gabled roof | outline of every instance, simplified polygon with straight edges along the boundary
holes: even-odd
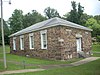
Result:
[[[76,28],[86,30],[91,31],[93,30],[86,27],[73,23],[62,19],[57,17],[56,17],[54,18],[53,18],[40,22],[30,26],[26,28],[15,33],[10,35],[9,37],[15,36],[27,33],[34,31],[39,30],[46,28],[60,25],[65,26]]]

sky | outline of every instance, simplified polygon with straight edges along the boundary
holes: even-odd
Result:
[[[12,14],[15,9],[19,9],[23,11],[23,14],[25,14],[29,12],[31,12],[31,10],[36,10],[43,15],[44,15],[44,10],[46,7],[50,7],[56,9],[57,9],[57,10],[61,16],[62,16],[67,13],[72,9],[71,6],[71,1],[76,1],[76,3],[79,3],[79,1],[84,8],[85,10],[83,11],[89,15],[100,15],[100,1],[96,0],[11,0],[11,5],[8,4],[10,3],[6,2],[10,0],[3,0],[3,18],[7,21]]]

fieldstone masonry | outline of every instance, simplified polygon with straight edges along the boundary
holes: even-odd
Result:
[[[82,40],[82,51],[87,55],[85,56],[89,56],[90,55],[91,45],[92,44],[91,39],[91,32],[89,31],[78,29],[73,28],[69,27],[61,26],[54,26],[56,27],[52,27],[45,29],[42,30],[47,30],[47,49],[41,49],[41,42],[40,31],[43,31],[41,30],[33,32],[32,32],[34,35],[34,49],[31,49],[30,51],[29,44],[29,33],[25,34],[23,34],[24,36],[24,50],[20,50],[20,36],[16,36],[16,49],[18,50],[13,50],[13,37],[10,38],[10,45],[11,49],[10,53],[18,55],[27,56],[41,58],[55,60],[64,60],[72,58],[74,58],[78,57],[77,49],[76,40],[77,36],[76,35],[78,34],[82,36],[81,38]]]

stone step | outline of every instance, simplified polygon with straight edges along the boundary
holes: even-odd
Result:
[[[78,52],[78,57],[81,58],[86,58],[87,57],[86,53],[82,52]]]

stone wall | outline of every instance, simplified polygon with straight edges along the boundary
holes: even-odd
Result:
[[[58,26],[49,28],[45,29],[47,30],[47,49],[41,49],[41,42],[40,31],[36,31],[32,33],[34,33],[34,49],[31,49],[30,51],[29,44],[29,34],[24,34],[24,50],[20,50],[20,36],[17,36],[16,39],[17,42],[16,43],[17,50],[14,51],[13,49],[13,45],[12,42],[13,38],[11,36],[10,40],[11,52],[12,54],[23,55],[25,56],[28,55],[31,57],[37,57],[47,59],[53,59],[53,60],[57,59],[61,60],[68,59],[68,55],[73,54],[71,55],[74,59],[74,57],[77,57],[76,44],[76,34],[78,34],[82,35],[82,50],[85,52],[89,52],[87,51],[91,50],[91,32],[82,30],[68,27],[61,26]],[[85,33],[87,32],[87,34]]]
[[[61,51],[62,59],[68,59],[68,55],[71,55],[71,59],[72,58],[79,56],[77,54],[77,49],[76,40],[77,36],[76,35],[78,34],[82,36],[81,38],[82,42],[81,46],[82,44],[82,51],[86,54],[88,52],[90,52],[91,48],[91,43],[92,45],[91,38],[91,32],[84,30],[78,29],[67,27],[61,26],[60,30],[61,32],[61,37],[59,37],[65,41],[63,42],[62,43],[62,48],[64,49],[61,50],[62,52]]]
[[[29,55],[31,57],[36,57],[48,59],[54,59],[52,60],[57,59],[61,59],[61,52],[59,48],[59,44],[60,45],[57,38],[61,35],[59,35],[60,33],[59,29],[60,31],[60,27],[58,26],[59,27],[54,27],[46,29],[43,30],[47,30],[47,49],[41,49],[41,42],[40,31],[36,31],[32,33],[34,33],[34,49],[31,49],[30,51],[29,44],[29,34],[24,34],[24,50],[20,50],[20,36],[17,36],[16,39],[17,43],[16,41],[17,50],[13,50],[12,46],[13,48],[13,46],[12,42],[13,38],[10,38],[11,52],[9,53],[20,55],[25,55],[23,56]]]

